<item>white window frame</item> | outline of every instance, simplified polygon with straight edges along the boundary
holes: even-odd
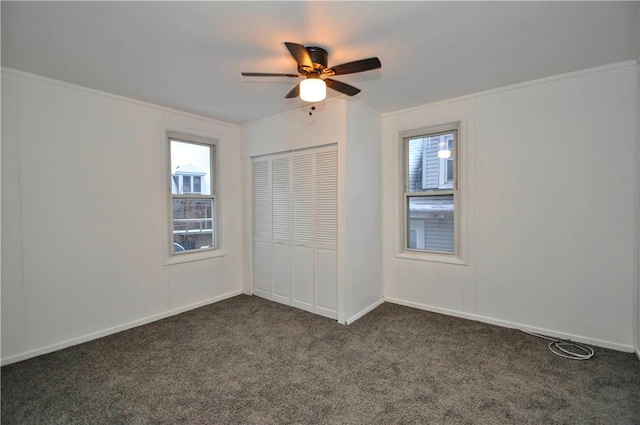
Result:
[[[171,131],[166,131],[166,149],[168,161],[165,166],[169,175],[165,180],[168,187],[168,212],[167,235],[168,243],[166,249],[168,256],[166,265],[220,256],[224,255],[220,250],[219,230],[220,226],[218,218],[219,203],[217,185],[218,180],[217,171],[218,144],[216,139]],[[174,253],[174,228],[173,205],[174,199],[207,199],[212,201],[213,205],[212,218],[213,222],[212,237],[212,247]],[[193,192],[181,194],[174,194],[172,189],[173,179],[171,167],[171,141],[177,141],[197,145],[204,145],[210,147],[210,195],[205,195]],[[201,178],[201,189],[204,184],[203,178]]]
[[[452,124],[440,125],[415,130],[405,131],[400,133],[402,160],[402,205],[401,210],[402,214],[401,245],[399,256],[404,258],[419,259],[460,264],[465,264],[461,254],[460,224],[461,220],[459,191],[460,187],[459,174],[459,155],[461,124],[457,122]],[[408,209],[409,198],[427,196],[441,196],[444,195],[453,195],[454,207],[454,252],[448,252],[408,248],[410,227]],[[453,180],[449,185],[446,179],[446,170],[448,159],[439,159],[439,188],[409,192],[409,157],[408,140],[423,137],[430,137],[454,133],[454,141],[452,155],[454,163]],[[426,170],[423,163],[423,177]]]

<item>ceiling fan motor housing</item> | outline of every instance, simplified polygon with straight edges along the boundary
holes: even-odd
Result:
[[[305,47],[309,53],[311,60],[313,64],[314,70],[322,70],[327,68],[328,60],[328,54],[326,50],[322,48],[314,46]]]

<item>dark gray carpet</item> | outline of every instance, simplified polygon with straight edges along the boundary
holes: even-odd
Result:
[[[507,329],[385,303],[350,326],[257,298],[244,295],[101,339],[1,368],[1,424],[452,424],[640,424],[640,362],[631,354],[598,348],[592,361],[565,360],[550,353],[544,340]]]

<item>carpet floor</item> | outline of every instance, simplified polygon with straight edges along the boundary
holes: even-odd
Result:
[[[559,358],[548,351],[546,341],[517,331],[386,303],[349,326],[260,298],[243,295],[100,339],[1,368],[1,424],[469,424],[640,424],[640,363],[634,355],[595,347],[595,357],[585,362]]]

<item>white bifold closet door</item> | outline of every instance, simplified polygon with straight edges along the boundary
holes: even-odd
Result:
[[[292,284],[291,255],[291,171],[289,154],[282,154],[271,157],[271,192],[272,206],[271,261],[272,265],[271,278],[272,299],[287,304],[291,303]]]
[[[308,149],[287,153],[253,158],[253,201],[254,205],[253,234],[253,292],[260,296],[332,318],[337,319],[337,297],[338,183],[337,145]]]
[[[292,223],[293,229],[292,264],[293,286],[293,306],[309,311],[314,311],[313,277],[313,247],[313,217],[314,213],[313,206],[313,150],[303,150],[291,153],[292,169],[292,183],[293,195],[292,199],[293,211]]]
[[[252,164],[253,184],[253,280],[253,293],[266,298],[271,298],[271,281],[270,277],[271,269],[271,195],[270,184],[271,178],[269,157],[262,157],[254,160]]]
[[[338,293],[338,153],[336,144],[325,148],[318,148],[314,150],[314,209],[315,213],[314,228],[314,252],[315,312],[324,316],[337,319]]]

